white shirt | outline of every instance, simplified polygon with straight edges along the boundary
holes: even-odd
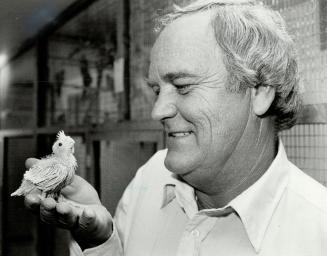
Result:
[[[116,210],[113,235],[107,242],[95,248],[86,250],[82,253],[76,243],[72,244],[73,255],[103,256],[107,255],[144,256],[152,255],[157,256],[179,256],[202,255],[209,256],[213,255],[234,256],[262,255],[267,256],[312,256],[327,255],[327,189],[301,171],[287,159],[282,143],[280,143],[278,154],[265,174],[256,182],[224,207],[217,209],[198,210],[193,187],[180,181],[163,166],[167,150],[157,152],[137,173],[133,181],[127,188]]]

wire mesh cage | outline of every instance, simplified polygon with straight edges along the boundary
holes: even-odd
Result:
[[[65,24],[49,37],[49,80],[47,98],[47,125],[63,124],[71,126],[82,125],[93,125],[100,124],[108,120],[117,121],[120,117],[121,97],[124,92],[121,89],[122,85],[118,88],[116,76],[123,76],[123,71],[119,68],[125,63],[118,63],[115,61],[117,53],[116,17],[114,13],[117,8],[117,2],[113,1],[102,0],[96,2],[84,11]]]
[[[304,107],[297,125],[291,129],[280,133],[290,160],[308,174],[326,186],[327,184],[327,92],[327,50],[327,1],[323,0],[266,0],[265,3],[281,13],[286,22],[288,32],[290,33],[296,45],[298,57],[301,91],[303,98]]]

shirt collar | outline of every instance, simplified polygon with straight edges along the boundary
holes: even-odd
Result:
[[[219,209],[215,209],[201,210],[204,212],[212,213],[215,211],[221,211],[231,207],[235,210],[240,217],[244,226],[250,241],[256,252],[260,251],[261,245],[266,231],[276,208],[284,192],[288,182],[289,172],[287,167],[289,163],[283,146],[281,140],[279,140],[278,153],[267,171],[250,187],[235,198],[228,204],[224,207]],[[181,181],[173,174],[171,179],[165,184],[162,208],[169,204],[175,197],[179,204],[185,211],[189,218],[192,218],[198,211],[194,190],[191,186]]]
[[[175,174],[171,174],[171,179],[165,184],[164,189],[163,199],[161,208],[163,208],[167,205],[174,199],[176,198],[176,199],[178,203],[185,211],[185,212],[189,218],[192,218],[198,211],[198,209],[195,197],[195,193],[194,188],[179,179]]]

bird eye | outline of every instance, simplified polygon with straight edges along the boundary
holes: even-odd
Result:
[[[60,146],[62,146],[62,143],[57,144]]]

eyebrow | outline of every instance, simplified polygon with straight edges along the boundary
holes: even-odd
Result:
[[[170,72],[166,74],[163,76],[163,80],[167,82],[172,82],[177,79],[188,78],[197,78],[200,76],[187,72],[182,71],[178,72]],[[152,87],[158,84],[156,83],[158,82],[152,82],[150,78],[144,77],[144,79],[148,86]]]
[[[193,74],[188,72],[180,71],[182,72],[171,72],[164,75],[163,80],[169,82],[171,82],[177,79],[188,78],[198,78],[198,75]]]

